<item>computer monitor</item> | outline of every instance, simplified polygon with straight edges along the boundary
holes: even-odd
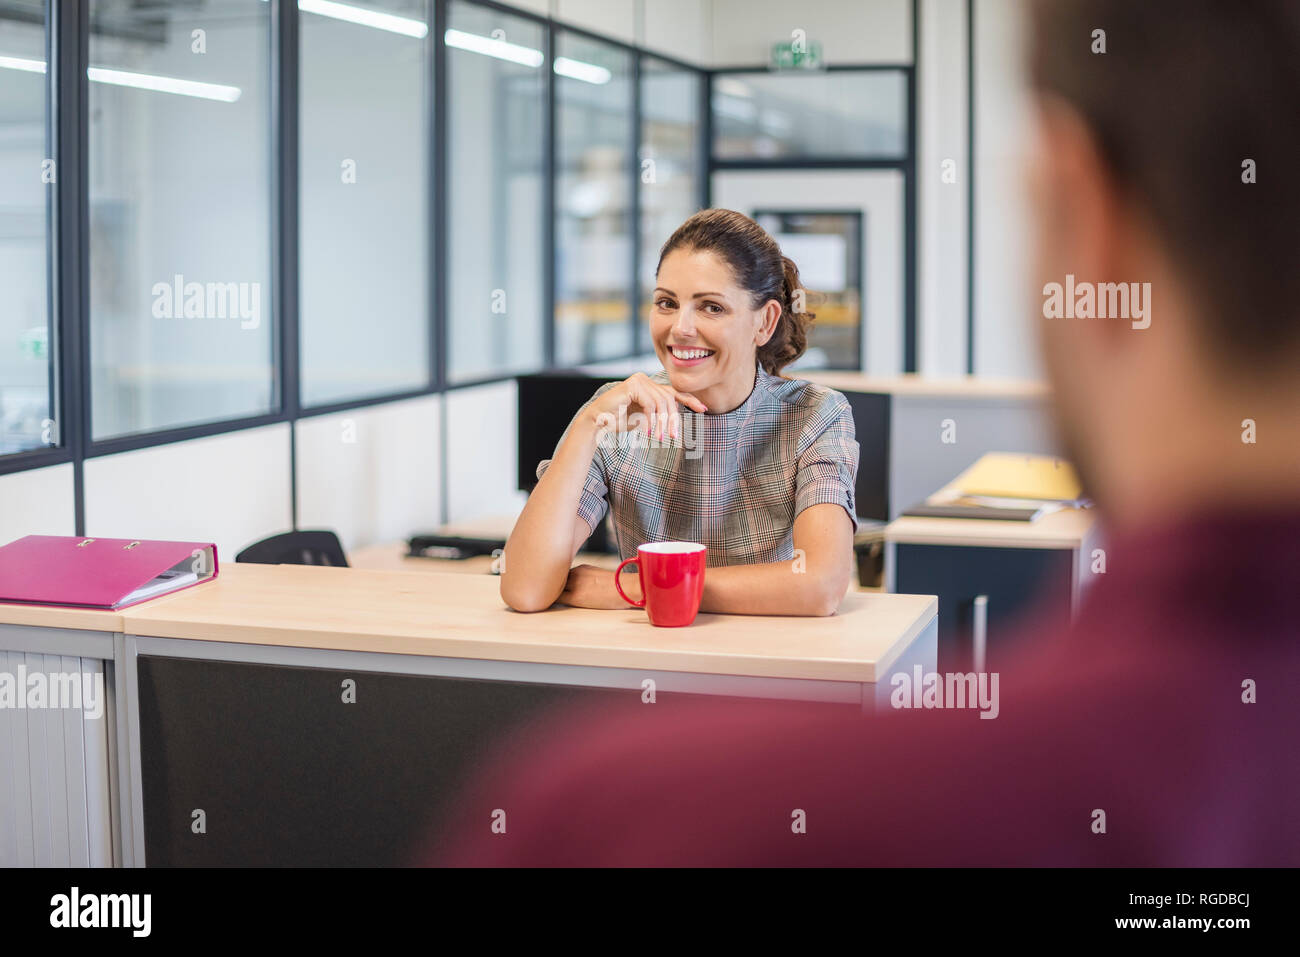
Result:
[[[564,432],[581,406],[588,401],[602,384],[620,379],[591,376],[576,372],[554,372],[517,377],[518,391],[518,489],[529,492],[537,485],[536,468],[540,461],[551,458]]]
[[[518,473],[518,488],[530,493],[537,484],[536,468],[540,461],[551,458],[564,432],[578,410],[603,383],[622,379],[587,375],[576,372],[554,372],[517,377]],[[592,552],[613,552],[602,522],[581,550]]]

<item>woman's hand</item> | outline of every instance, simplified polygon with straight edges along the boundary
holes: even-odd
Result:
[[[565,587],[557,601],[570,606],[608,610],[633,607],[620,597],[614,586],[614,571],[587,564],[579,564],[570,569]],[[619,581],[632,598],[640,597],[639,580],[638,576],[625,571]],[[629,588],[629,582],[637,583]]]
[[[707,412],[707,406],[692,394],[677,391],[670,386],[655,382],[643,373],[637,373],[610,389],[593,402],[589,409],[599,427],[616,430],[640,430],[657,439],[673,438],[680,434],[680,414],[677,408],[678,402],[700,413]],[[625,415],[619,413],[624,409],[628,410]]]

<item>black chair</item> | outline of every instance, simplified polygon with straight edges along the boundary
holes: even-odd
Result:
[[[252,544],[236,555],[235,561],[239,563],[317,565],[347,567],[348,563],[344,551],[336,534],[331,531],[321,530],[317,531],[294,531],[273,536]]]

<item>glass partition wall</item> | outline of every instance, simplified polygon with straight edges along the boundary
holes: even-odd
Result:
[[[87,184],[89,211],[88,263],[92,438],[99,439],[263,414],[275,409],[273,352],[276,323],[271,296],[270,145],[271,5],[255,0],[233,0],[220,4],[131,4],[115,0],[90,0],[89,9]]]
[[[335,5],[288,0],[94,0],[57,6],[44,0],[8,0],[0,15],[0,471],[126,450],[538,371],[633,356],[649,350],[645,319],[660,247],[678,225],[707,201],[711,176],[733,170],[891,164],[911,173],[913,78],[909,67],[848,69],[796,75],[759,70],[704,70],[519,9],[473,0],[353,0]],[[807,259],[835,246],[835,258],[806,271],[835,300],[813,346],[838,366],[871,321],[872,233],[842,211],[768,202],[769,224]]]
[[[57,176],[51,150],[47,35],[46,22],[49,5],[41,0],[12,4],[9,16],[0,16],[0,456],[58,445],[57,348],[51,305],[51,228],[54,186]]]
[[[555,327],[557,364],[567,366],[625,356],[632,351],[633,230],[635,125],[633,105],[633,54],[622,48],[562,31],[557,38],[553,71],[555,75]]]

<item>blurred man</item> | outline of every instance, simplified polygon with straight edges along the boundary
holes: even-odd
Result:
[[[1062,436],[1105,516],[1111,533],[1104,567],[1067,634],[1032,633],[1033,655],[1002,669],[1000,715],[981,721],[976,711],[909,711],[862,719],[829,716],[820,708],[735,701],[703,702],[616,720],[593,710],[568,714],[536,729],[534,760],[500,764],[473,787],[451,832],[460,845],[442,861],[460,864],[808,864],[1299,865],[1300,602],[1300,173],[1300,4],[1285,0],[1230,4],[1214,0],[1044,0],[1031,6],[1030,60],[1039,124],[1029,188],[1036,218],[1035,303]],[[491,833],[490,813],[507,808],[509,832]]]

